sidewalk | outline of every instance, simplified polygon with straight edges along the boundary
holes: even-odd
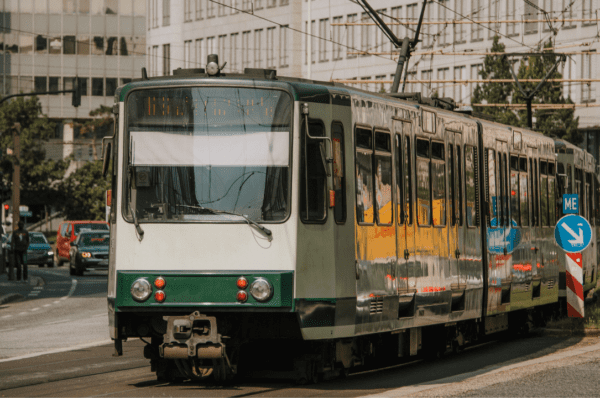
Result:
[[[25,297],[37,286],[41,286],[44,284],[44,280],[37,276],[29,275],[29,279],[28,283],[17,281],[9,281],[7,273],[2,273],[0,276],[0,305],[11,302],[25,300]]]

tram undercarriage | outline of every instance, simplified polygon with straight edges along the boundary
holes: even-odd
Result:
[[[127,326],[123,329],[129,336],[152,337],[144,349],[144,357],[150,360],[151,368],[159,380],[174,382],[188,380],[197,381],[212,380],[216,383],[225,383],[239,375],[257,378],[271,378],[294,380],[300,384],[312,383],[347,375],[352,368],[368,369],[397,364],[405,360],[421,358],[432,359],[440,357],[449,351],[458,352],[470,344],[482,341],[490,335],[527,333],[535,327],[543,326],[545,321],[557,313],[557,305],[548,305],[543,309],[515,311],[506,316],[424,327],[340,339],[322,340],[303,340],[294,313],[284,317],[265,314],[231,314],[207,315],[196,311],[188,315],[174,315],[159,317],[129,317],[129,325],[137,325],[136,332]]]

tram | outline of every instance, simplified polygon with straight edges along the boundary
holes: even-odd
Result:
[[[116,90],[114,136],[106,138],[105,169],[112,173],[112,194],[108,306],[110,334],[120,355],[124,339],[141,337],[147,343],[144,354],[160,380],[215,378],[219,383],[251,369],[262,368],[305,382],[346,374],[351,368],[371,361],[440,353],[498,331],[528,328],[556,311],[559,300],[559,250],[553,238],[557,201],[555,140],[537,133],[338,84],[276,76],[276,70],[246,69],[244,74],[222,74],[213,55],[205,70],[175,70],[173,75],[132,81]]]

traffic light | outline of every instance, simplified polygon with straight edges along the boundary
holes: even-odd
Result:
[[[75,77],[73,83],[73,88],[74,90],[72,94],[72,106],[75,107],[79,107],[81,103],[81,90],[80,83],[78,77]]]
[[[9,215],[9,212],[10,208],[9,204],[4,204],[4,218],[7,219]]]

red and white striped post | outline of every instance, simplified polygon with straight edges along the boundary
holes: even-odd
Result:
[[[567,296],[567,307],[568,317],[583,318],[584,316],[584,306],[583,287],[582,256],[580,252],[576,253],[566,253],[566,274]]]

